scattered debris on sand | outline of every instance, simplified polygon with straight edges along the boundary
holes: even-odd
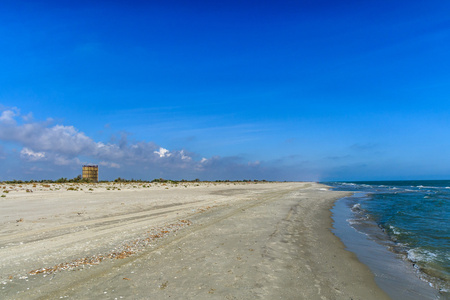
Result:
[[[48,275],[65,270],[73,270],[87,265],[88,266],[97,265],[107,259],[123,259],[142,251],[153,244],[157,240],[165,237],[185,227],[192,225],[192,222],[188,220],[179,220],[178,222],[159,227],[153,228],[146,233],[145,237],[126,242],[106,254],[93,255],[93,256],[77,259],[70,262],[62,263],[56,265],[52,267],[46,267],[30,271],[29,274],[34,275],[41,274]]]

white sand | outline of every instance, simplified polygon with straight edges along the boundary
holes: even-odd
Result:
[[[345,193],[327,191],[322,185],[311,183],[222,183],[138,184],[112,184],[72,184],[29,185],[1,185],[2,189],[11,191],[1,198],[0,223],[0,299],[27,299],[68,297],[79,299],[212,299],[389,299],[376,285],[368,268],[356,259],[331,232],[330,208],[334,200]]]

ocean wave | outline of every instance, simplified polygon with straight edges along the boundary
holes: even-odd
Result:
[[[357,203],[353,205],[351,209],[351,210],[355,212],[356,211],[360,211],[362,210],[361,205],[360,203]]]
[[[361,222],[359,220],[355,219],[346,219],[347,222],[351,225],[360,224]]]
[[[433,183],[434,182],[407,182],[403,185],[390,182],[369,185],[355,184],[339,185],[340,190],[359,190],[348,204],[353,216],[346,220],[353,229],[370,237],[384,245],[394,252],[399,254],[416,268],[420,277],[442,291],[448,290],[450,285],[450,254],[448,242],[450,238],[448,223],[450,212],[450,181]],[[374,222],[378,228],[373,228]]]
[[[364,230],[362,229],[362,225],[364,228],[364,220],[360,219],[346,219],[346,220],[351,227],[357,232],[368,237],[370,237],[370,234]]]
[[[389,225],[389,228],[392,233],[396,235],[399,235],[403,233],[398,229],[395,227],[391,225]]]
[[[442,189],[442,187],[434,186],[426,186],[420,185],[415,187],[418,187],[416,188],[425,189]]]
[[[407,251],[407,258],[411,261],[415,263],[422,262],[429,262],[433,261],[437,258],[437,254],[425,249],[415,248],[416,249],[411,249]]]

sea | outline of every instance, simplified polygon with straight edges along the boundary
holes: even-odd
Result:
[[[353,196],[347,197],[337,201],[333,209],[335,233],[344,243],[349,250],[355,252],[360,260],[369,266],[376,275],[377,283],[388,292],[393,299],[450,299],[450,180],[419,180],[417,181],[379,181],[325,182],[335,190],[354,192]]]

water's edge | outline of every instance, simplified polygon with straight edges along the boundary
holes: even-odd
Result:
[[[355,254],[361,262],[368,266],[375,276],[376,283],[393,299],[410,299],[414,300],[431,299],[450,299],[422,280],[416,275],[416,272],[411,264],[403,260],[401,256],[390,251],[384,246],[378,243],[367,235],[358,231],[351,226],[347,220],[352,219],[352,213],[349,205],[351,198],[355,196],[346,197],[336,200],[331,210],[332,214],[333,224],[332,232],[343,242],[347,249]],[[382,235],[381,229],[379,229]]]

